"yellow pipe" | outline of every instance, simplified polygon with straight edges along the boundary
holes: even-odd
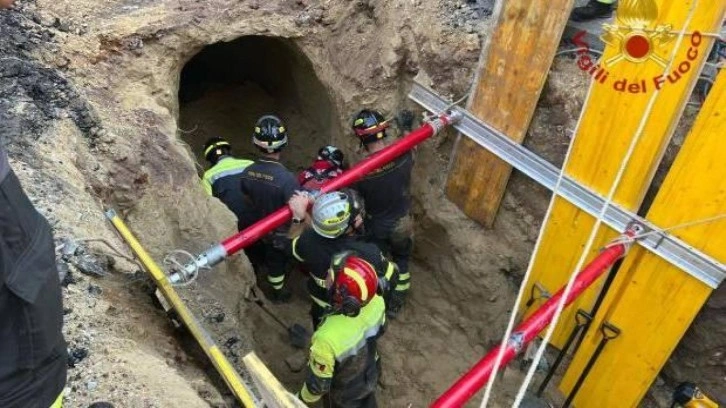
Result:
[[[256,406],[250,392],[243,383],[239,375],[223,354],[210,336],[179,297],[165,274],[158,265],[145,250],[123,221],[118,216],[114,210],[108,210],[105,214],[142,263],[155,281],[158,288],[175,311],[181,320],[192,334],[213,364],[239,402],[246,407],[251,408]]]

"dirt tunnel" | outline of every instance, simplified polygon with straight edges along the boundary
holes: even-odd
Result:
[[[236,155],[243,157],[254,157],[257,152],[251,143],[252,129],[257,118],[265,114],[275,114],[285,122],[289,131],[290,144],[282,161],[293,171],[307,165],[321,146],[330,142],[337,129],[337,114],[327,90],[318,78],[310,61],[291,40],[258,36],[245,36],[230,42],[214,44],[206,47],[188,62],[181,73],[179,92],[179,126],[182,138],[193,150],[199,163],[204,163],[202,148],[207,139],[214,136],[224,137],[232,144]]]

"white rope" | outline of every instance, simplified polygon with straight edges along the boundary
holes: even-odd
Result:
[[[606,211],[617,190],[634,151],[644,132],[645,127],[648,123],[661,90],[656,89],[650,99],[626,154],[622,161],[606,199],[605,203],[600,212],[592,229],[586,245],[582,252],[577,264],[570,275],[569,279],[562,296],[557,305],[555,313],[542,342],[538,348],[524,381],[520,387],[512,408],[518,408],[522,401],[547,346],[553,334],[578,273],[582,268],[596,237]],[[669,72],[675,60],[676,55],[686,35],[686,29],[689,25],[695,13],[695,9],[700,1],[696,0],[692,4],[682,30],[673,49],[668,67],[664,71]]]
[[[514,307],[511,312],[507,328],[501,342],[502,346],[505,346],[510,337],[514,327],[514,323],[522,301],[527,283],[532,273],[535,257],[543,239],[547,224],[543,222],[540,229],[531,257],[516,299]],[[546,220],[550,216],[564,176],[564,170],[567,166],[569,162],[575,139],[586,110],[587,105],[590,101],[590,96],[595,85],[595,81],[591,81],[585,100],[585,104],[582,109],[575,128],[573,138],[568,147],[563,164],[554,187],[552,197],[549,203],[545,216]],[[504,347],[500,347],[492,372],[488,380],[483,399],[480,408],[485,408],[491,396],[492,389],[502,361],[504,353]]]

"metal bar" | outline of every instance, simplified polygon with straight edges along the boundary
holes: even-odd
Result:
[[[518,170],[553,191],[560,173],[558,168],[524,147],[512,141],[499,131],[482,122],[464,110],[460,110],[463,115],[462,120],[454,127],[459,131]],[[637,243],[715,290],[726,278],[726,265],[699,251],[673,236],[666,233],[657,233],[638,239]],[[561,183],[557,194],[580,209],[595,217],[599,215],[605,205],[605,199],[574,180],[565,175]],[[610,203],[606,209],[603,220],[606,225],[622,233],[632,221],[642,225],[647,230],[653,231],[658,228],[640,216]],[[415,82],[408,97],[431,112],[439,112],[451,104],[439,96],[433,91]]]
[[[325,193],[337,190],[348,186],[358,181],[372,171],[393,160],[438,133],[444,128],[458,121],[462,116],[456,111],[442,113],[380,151],[367,157],[356,164],[339,176],[326,182],[321,188],[320,192]],[[185,265],[184,270],[173,273],[170,277],[171,283],[177,283],[185,280],[181,274],[190,276],[201,267],[210,267],[216,265],[228,257],[247,247],[262,237],[289,221],[292,216],[291,210],[286,205],[236,234],[215,245],[196,257],[194,261]]]
[[[210,335],[199,322],[176,292],[164,273],[158,265],[146,251],[123,221],[114,210],[108,209],[105,214],[154,280],[167,302],[172,305],[174,310],[188,329],[236,398],[244,407],[251,408],[261,406],[257,403],[253,393],[248,388],[240,376],[216,344]]]
[[[565,287],[562,287],[546,302],[515,328],[509,340],[494,348],[461,377],[431,405],[431,408],[450,408],[461,407],[477,392],[486,384],[494,369],[499,352],[503,347],[501,367],[505,366],[528,344],[545,328],[551,323],[559,303],[564,295]],[[565,307],[569,305],[620,258],[625,255],[629,245],[624,243],[619,243],[608,247],[580,271],[572,287],[565,300]],[[629,231],[627,235],[632,236],[633,231]]]

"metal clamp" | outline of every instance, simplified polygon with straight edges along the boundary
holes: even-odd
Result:
[[[482,122],[466,111],[460,110],[456,112],[463,116],[456,125],[456,129],[495,155],[538,183],[551,190],[557,185],[561,170],[529,150],[506,137],[503,133]],[[692,247],[674,236],[665,233],[647,235],[638,240],[638,244],[669,262],[715,290],[726,277],[726,265]],[[629,224],[633,221],[648,229],[657,229],[646,220],[633,213],[608,202],[600,195],[590,190],[580,183],[565,175],[560,182],[557,194],[583,211],[595,217],[603,213],[603,223],[619,232],[624,232]],[[431,112],[440,112],[448,107],[449,103],[431,90],[415,82],[408,97]]]
[[[515,332],[517,333],[512,333],[507,343],[510,346],[515,350],[515,353],[519,354],[522,350],[524,346],[524,334],[520,332]]]

